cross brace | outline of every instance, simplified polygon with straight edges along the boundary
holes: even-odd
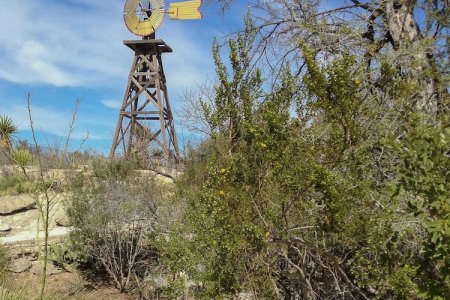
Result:
[[[161,40],[151,39],[145,39],[136,41],[123,41],[127,46],[135,52],[133,61],[129,75],[125,94],[119,114],[117,125],[111,148],[110,159],[120,154],[128,157],[134,153],[147,156],[151,155],[150,151],[162,151],[167,159],[179,162],[179,152],[172,112],[170,106],[162,60],[162,53],[172,52],[172,49]]]

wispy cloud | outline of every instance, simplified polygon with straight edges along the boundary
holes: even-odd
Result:
[[[101,103],[106,107],[111,108],[117,110],[121,107],[121,103],[123,103],[119,100],[112,99],[108,99],[106,100],[102,100]]]
[[[0,77],[11,82],[26,84],[50,84],[58,87],[65,86],[89,86],[95,84],[101,84],[107,81],[120,76],[127,70],[126,63],[121,57],[126,53],[121,44],[121,36],[124,32],[119,26],[121,18],[121,11],[118,5],[120,1],[107,1],[109,5],[100,7],[94,4],[87,6],[86,1],[70,1],[64,5],[60,2],[50,4],[46,1],[40,0],[35,1],[18,0],[14,1],[0,1],[0,8],[2,15],[0,22],[0,53]],[[111,14],[117,18],[119,22],[112,22]],[[85,7],[74,5],[85,3]],[[118,8],[116,13],[114,7]]]
[[[19,96],[24,91],[36,92],[32,102],[32,112],[36,128],[50,134],[63,137],[67,134],[67,129],[73,103],[68,100],[80,97],[86,98],[80,108],[74,138],[82,138],[88,130],[91,139],[111,140],[116,124],[118,111],[124,91],[133,55],[132,51],[122,44],[122,40],[139,39],[128,31],[123,23],[122,15],[124,0],[93,1],[89,0],[16,0],[12,1],[0,0],[0,9],[2,13],[0,23],[0,114],[6,113],[12,117],[20,130],[29,131],[27,111],[23,101],[13,101],[11,94]],[[182,106],[182,91],[196,86],[214,73],[211,51],[212,36],[219,33],[216,17],[204,14],[205,19],[200,21],[175,21],[166,19],[157,33],[157,37],[162,39],[174,49],[173,53],[164,54],[163,60],[172,107],[175,111]]]
[[[167,25],[163,27],[160,34],[165,37],[165,41],[174,49],[173,53],[164,55],[164,60],[169,84],[178,88],[183,88],[187,85],[191,85],[202,82],[208,74],[214,71],[212,61],[211,46],[210,41],[200,43],[196,32],[189,31],[180,21],[168,21]]]
[[[104,1],[73,0],[55,3],[42,0],[29,1],[25,0],[0,1],[0,11],[5,12],[0,19],[0,53],[0,78],[16,83],[25,84],[47,84],[59,87],[69,86],[94,86],[118,81],[124,78],[128,72],[132,54],[122,43],[123,39],[132,39],[122,22],[122,0]],[[173,85],[181,86],[197,79],[203,74],[205,54],[209,54],[209,44],[206,50],[197,37],[179,22],[166,20],[161,32],[170,39],[177,53],[168,59],[168,68],[175,73],[170,75]]]

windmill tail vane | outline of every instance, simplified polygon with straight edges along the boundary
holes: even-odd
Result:
[[[170,19],[177,20],[188,20],[201,19],[202,15],[199,10],[203,0],[193,0],[189,1],[181,2],[171,3],[167,12]]]

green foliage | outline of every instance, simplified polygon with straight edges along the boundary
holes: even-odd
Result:
[[[213,47],[218,80],[213,101],[200,100],[200,104],[211,135],[198,149],[187,166],[185,176],[179,183],[179,194],[187,203],[187,213],[178,230],[160,244],[161,262],[173,272],[185,271],[195,282],[201,282],[196,298],[217,298],[237,295],[243,291],[250,291],[260,298],[272,298],[281,293],[287,298],[319,296],[323,298],[352,297],[411,299],[418,298],[421,286],[435,284],[429,281],[439,275],[441,282],[447,280],[445,255],[448,251],[447,217],[448,138],[438,134],[417,149],[424,137],[422,133],[410,136],[403,120],[414,108],[406,102],[417,90],[417,86],[401,77],[386,55],[382,60],[377,74],[367,74],[366,64],[348,52],[337,53],[325,63],[305,46],[301,47],[308,70],[302,80],[291,74],[289,67],[283,69],[273,89],[267,93],[263,92],[264,82],[258,69],[251,67],[251,56],[254,37],[250,28],[246,34],[228,42],[229,64],[222,63],[217,43]],[[391,198],[391,185],[400,179],[401,197]],[[414,200],[429,212],[411,214],[412,204],[409,198]],[[399,147],[393,147],[385,140],[391,135],[400,136]],[[433,260],[434,272],[423,272],[423,266]],[[421,196],[412,198],[405,196],[414,192]],[[432,146],[440,136],[440,145]]]
[[[0,178],[0,196],[29,193],[33,188],[33,184],[28,179],[25,175],[19,174],[6,174]]]
[[[10,148],[11,146],[11,137],[17,130],[17,128],[10,117],[5,115],[1,115],[0,118],[0,148],[4,148],[5,147]]]
[[[179,277],[173,280],[166,286],[161,289],[161,293],[168,299],[180,299],[185,293],[185,289],[186,283],[184,279],[185,278]]]
[[[444,116],[442,120],[437,124],[426,122],[418,116],[412,116],[410,123],[405,129],[405,135],[400,139],[396,139],[392,144],[399,155],[401,162],[398,166],[399,181],[397,185],[396,196],[408,199],[408,206],[410,210],[416,217],[424,220],[423,225],[429,233],[421,251],[425,258],[419,270],[422,294],[427,299],[443,299],[450,294],[450,193],[450,161],[448,155],[450,147],[450,130],[448,116]]]
[[[22,168],[24,168],[29,165],[32,161],[32,156],[30,152],[26,149],[21,149],[17,150],[14,150],[12,154],[12,160],[18,165]]]
[[[67,264],[74,262],[76,260],[80,261],[80,259],[77,254],[76,252],[71,249],[70,245],[62,244],[54,244],[49,247],[49,255],[48,260],[52,262],[60,267],[64,268]]]
[[[129,176],[136,168],[136,162],[125,159],[118,159],[110,162],[108,161],[103,161],[97,160],[93,162],[93,167],[94,175],[99,178],[105,179],[110,178],[119,179],[123,179]]]
[[[12,151],[12,161],[20,167],[24,175],[28,178],[28,175],[25,168],[32,162],[32,155],[29,150],[25,149],[18,149]]]

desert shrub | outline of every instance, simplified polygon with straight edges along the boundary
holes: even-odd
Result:
[[[137,169],[136,163],[130,160],[122,159],[118,159],[111,161],[97,160],[93,162],[93,170],[95,176],[103,179],[112,178],[119,179],[128,177],[131,173]]]
[[[215,96],[211,101],[201,99],[199,106],[203,111],[210,147],[203,143],[187,166],[185,176],[179,180],[181,198],[187,199],[186,214],[179,237],[172,235],[164,249],[162,262],[169,268],[186,272],[192,280],[203,283],[195,296],[199,299],[233,298],[243,292],[252,292],[255,298],[318,299],[418,299],[420,286],[448,280],[447,264],[448,242],[448,132],[439,127],[406,134],[403,117],[410,109],[404,100],[416,92],[390,68],[383,65],[380,90],[369,97],[364,84],[368,81],[364,67],[353,54],[346,52],[335,55],[325,66],[306,46],[303,50],[307,70],[299,93],[299,82],[289,68],[281,71],[279,81],[268,95],[263,93],[264,83],[260,73],[250,66],[246,36],[239,36],[229,42],[230,63],[221,61],[217,44],[214,50],[218,82],[214,88]],[[386,136],[394,135],[398,142],[396,151],[386,144]],[[391,198],[391,183],[396,183],[401,189],[400,197]],[[446,295],[443,283],[428,295]],[[423,263],[436,269],[428,276],[421,267]],[[390,102],[381,105],[384,96]],[[297,105],[299,110],[296,116],[293,110]],[[408,206],[415,206],[415,215]],[[429,240],[424,229],[429,231]]]
[[[68,244],[64,243],[62,244],[54,244],[49,247],[49,255],[48,259],[56,265],[63,268],[68,264],[72,263],[76,258],[77,260],[77,253],[73,251],[72,250]]]
[[[0,177],[0,196],[15,194],[19,194],[28,193],[32,188],[32,184],[25,175],[21,174],[11,173],[7,173]]]
[[[423,219],[422,227],[426,230],[427,234],[422,245],[421,252],[424,256],[418,265],[418,279],[421,291],[420,296],[429,299],[445,299],[445,295],[450,295],[450,259],[448,254],[450,250],[450,184],[448,179],[450,174],[450,162],[449,158],[450,132],[449,119],[447,115],[442,116],[439,123],[434,122],[430,124],[424,122],[420,116],[413,115],[409,124],[405,126],[405,135],[402,140],[396,139],[391,143],[401,158],[397,171],[399,176],[395,191],[395,197],[408,199],[408,209],[418,219]]]
[[[117,172],[116,165],[104,168],[105,172],[96,181],[92,180],[83,189],[73,193],[68,211],[68,215],[74,227],[70,237],[72,251],[76,252],[81,259],[87,261],[94,261],[94,268],[103,269],[109,274],[120,291],[126,291],[130,286],[132,280],[138,278],[145,273],[145,269],[154,256],[154,251],[148,242],[153,240],[156,232],[157,212],[159,200],[156,186],[152,180],[142,179],[135,177],[124,180],[116,180]]]

